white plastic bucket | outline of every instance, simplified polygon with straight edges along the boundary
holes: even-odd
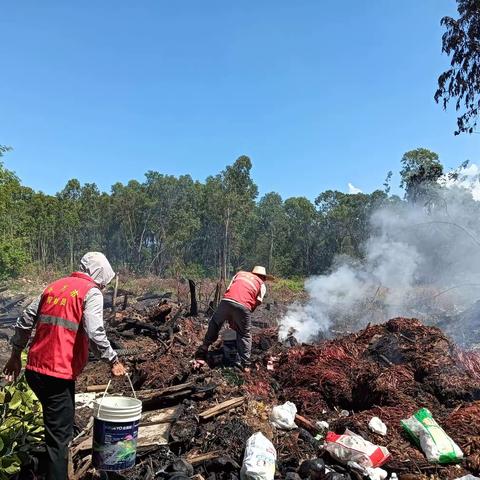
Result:
[[[105,396],[94,401],[93,451],[92,456],[93,465],[100,470],[111,471],[117,471],[129,469],[135,464],[138,432],[142,409],[142,402],[135,398],[116,396]]]

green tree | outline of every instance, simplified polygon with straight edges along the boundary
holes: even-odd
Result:
[[[363,255],[363,246],[371,234],[370,218],[373,212],[382,206],[389,196],[383,191],[377,190],[369,194],[360,193],[356,194],[346,194],[342,192],[328,190],[320,194],[315,201],[320,217],[319,239],[318,266],[319,272],[329,268],[335,255],[346,255],[360,259]]]
[[[147,245],[150,251],[148,268],[157,273],[165,273],[166,269],[176,275],[181,270],[185,268],[188,262],[192,259],[193,241],[200,227],[200,218],[198,212],[200,196],[198,183],[194,182],[190,176],[186,175],[178,178],[151,171],[147,173],[146,190],[150,205],[152,210],[147,227]]]
[[[290,276],[295,275],[309,275],[314,269],[313,257],[315,238],[315,231],[318,217],[314,206],[306,197],[293,197],[285,200],[285,211],[287,226],[286,240],[285,245],[286,249],[282,252],[284,257],[283,273]]]
[[[280,253],[282,250],[285,234],[287,230],[287,219],[283,201],[280,195],[275,192],[270,192],[261,198],[256,209],[256,222],[252,222],[253,229],[249,236],[255,238],[255,261],[251,263],[266,265],[271,273],[276,274],[281,263]]]
[[[436,153],[424,148],[419,148],[406,152],[403,156],[401,161],[402,165],[400,186],[406,190],[406,199],[414,203],[421,201],[428,201],[438,186],[437,181],[443,173],[443,167]]]
[[[441,74],[438,79],[438,88],[434,97],[437,103],[441,101],[445,110],[451,99],[456,99],[455,106],[457,112],[463,108],[464,112],[457,118],[457,128],[455,135],[466,132],[473,133],[480,111],[480,2],[476,0],[457,0],[457,10],[460,18],[455,19],[448,16],[442,17],[441,24],[447,29],[442,37],[442,51],[451,57],[450,68]]]
[[[130,180],[126,186],[118,182],[112,187],[110,215],[109,219],[112,231],[116,231],[118,236],[116,239],[116,250],[118,257],[122,259],[124,266],[138,272],[144,271],[148,255],[148,249],[146,248],[148,241],[148,228],[149,222],[153,213],[153,201],[149,198],[145,185],[135,180]]]
[[[68,250],[68,262],[70,270],[73,270],[76,264],[76,260],[80,252],[79,243],[80,232],[82,228],[80,213],[80,207],[81,187],[80,182],[76,179],[70,179],[67,183],[64,189],[56,195],[59,201],[60,208],[58,213],[61,219],[62,230],[65,237]]]
[[[252,165],[250,158],[241,155],[232,165],[228,166],[217,176],[207,178],[203,194],[203,203],[202,234],[207,237],[204,245],[210,252],[210,264],[218,265],[220,281],[224,283],[226,279],[230,276],[231,270],[235,270],[242,266],[246,259],[246,253],[242,248],[242,241],[251,222],[258,190],[250,175]]]
[[[18,275],[26,264],[29,258],[25,232],[26,220],[24,213],[25,209],[25,198],[30,190],[22,187],[18,178],[15,173],[5,168],[2,162],[0,162],[0,277],[5,278]],[[0,157],[12,149],[10,147],[0,146]]]

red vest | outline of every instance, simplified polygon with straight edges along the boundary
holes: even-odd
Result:
[[[234,276],[231,284],[225,293],[223,298],[225,299],[232,300],[241,304],[251,311],[255,309],[257,305],[257,298],[260,293],[261,287],[264,283],[258,276],[248,272],[241,271]]]
[[[26,368],[42,374],[64,379],[73,380],[80,374],[88,361],[89,343],[82,322],[85,297],[91,288],[97,286],[88,275],[76,271],[68,277],[56,281],[47,287],[42,296],[37,314],[36,333],[29,351]]]

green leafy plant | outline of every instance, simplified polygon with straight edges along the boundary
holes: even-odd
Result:
[[[15,384],[0,388],[0,480],[7,480],[19,472],[23,464],[28,458],[28,453],[32,446],[42,441],[43,437],[43,426],[41,406],[33,391],[29,387],[23,375]]]
[[[227,382],[231,385],[235,386],[239,386],[243,385],[244,381],[240,374],[239,374],[232,368],[226,367],[221,370],[223,376]]]

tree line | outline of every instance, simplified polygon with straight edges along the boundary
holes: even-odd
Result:
[[[0,170],[0,277],[6,278],[20,274],[33,264],[40,269],[75,269],[80,256],[89,249],[103,251],[115,267],[136,273],[169,276],[187,275],[225,279],[239,269],[261,264],[275,275],[288,277],[318,274],[327,271],[337,255],[343,254],[362,259],[362,246],[371,233],[370,218],[372,212],[386,203],[410,201],[417,201],[426,183],[433,182],[444,172],[436,154],[424,148],[405,153],[402,162],[402,184],[406,190],[406,201],[390,194],[390,173],[383,188],[370,193],[347,194],[331,190],[320,193],[313,202],[304,197],[283,198],[275,191],[258,198],[258,189],[251,175],[252,164],[248,156],[242,156],[218,174],[199,183],[186,174],[179,177],[148,171],[144,181],[131,180],[127,184],[115,183],[109,193],[101,192],[95,184],[69,180],[63,189],[55,195],[48,195],[23,185],[17,176],[1,163]],[[8,149],[2,146],[0,154],[7,154]]]

